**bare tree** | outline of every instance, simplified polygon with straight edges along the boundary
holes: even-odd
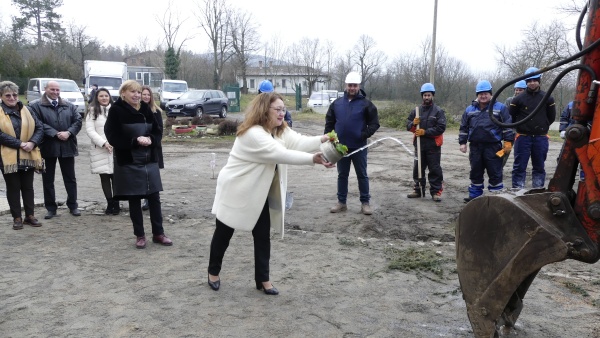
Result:
[[[330,72],[331,80],[335,87],[339,90],[345,88],[345,78],[348,73],[352,71],[355,65],[353,59],[353,54],[352,50],[348,50],[343,56],[338,57],[335,61],[334,67],[332,71]]]
[[[214,68],[213,75],[213,88],[221,89],[222,72],[225,64],[233,55],[232,42],[231,44],[230,24],[229,26],[231,12],[225,0],[202,0],[202,3],[198,4],[199,14],[197,14],[201,27],[209,38],[212,46]]]
[[[74,63],[81,69],[83,68],[84,61],[99,55],[100,47],[100,42],[86,33],[87,26],[79,26],[72,22],[67,26],[67,34],[61,41],[61,47],[67,58]]]
[[[260,43],[256,25],[251,14],[247,12],[239,10],[232,10],[229,25],[230,23],[231,40],[232,46],[242,79],[242,93],[246,94],[248,93],[247,80],[247,70],[252,53],[260,49]]]
[[[180,13],[173,13],[172,9],[174,8],[172,0],[169,0],[166,11],[165,11],[161,19],[157,15],[155,18],[157,22],[162,28],[167,48],[165,52],[165,72],[169,78],[179,78],[179,67],[181,62],[180,57],[182,49],[186,41],[187,41],[193,37],[189,32],[178,42],[178,36],[182,31],[183,26],[187,18],[181,19]]]
[[[306,80],[308,88],[309,95],[311,94],[315,84],[323,79],[327,75],[324,71],[325,62],[324,57],[324,50],[318,38],[310,39],[305,37],[291,46],[288,55],[290,61],[288,66],[293,70],[289,73],[295,73]]]
[[[387,60],[387,56],[381,51],[375,49],[376,43],[372,37],[365,35],[361,35],[357,43],[354,48],[354,58],[357,65],[362,76],[362,85],[370,81],[372,77],[381,71],[381,68]]]

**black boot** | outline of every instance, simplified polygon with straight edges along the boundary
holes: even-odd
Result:
[[[120,208],[120,204],[118,200],[114,200],[112,206],[113,204],[112,211],[112,215],[119,215],[121,210]]]
[[[144,199],[144,202],[142,206],[142,210],[144,211],[149,210],[148,199]]]
[[[113,210],[114,206],[113,201],[107,201],[107,206],[104,212],[107,215],[109,215],[113,213]]]

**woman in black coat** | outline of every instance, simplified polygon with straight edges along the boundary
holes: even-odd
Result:
[[[168,246],[172,245],[172,241],[164,234],[160,197],[159,192],[162,191],[162,186],[158,163],[158,145],[162,133],[154,116],[148,105],[141,101],[142,86],[134,80],[127,80],[120,88],[120,98],[111,106],[104,129],[108,142],[113,146],[114,162],[113,193],[116,200],[129,200],[130,215],[133,225],[137,248],[141,249],[146,246],[146,242],[141,204],[141,199],[148,198],[153,237],[153,242]]]

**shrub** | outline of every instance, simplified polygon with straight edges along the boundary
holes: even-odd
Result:
[[[210,115],[204,114],[201,116],[196,116],[192,118],[191,123],[191,124],[196,125],[209,125],[214,123],[213,119]]]
[[[237,128],[240,123],[236,119],[235,121],[231,120],[224,120],[218,124],[218,135],[220,136],[231,135],[235,135],[237,131]]]
[[[403,130],[405,130],[408,117],[410,113],[417,106],[413,103],[401,102],[393,102],[393,103],[378,110],[379,121],[382,126]],[[460,116],[457,121],[454,115],[450,114],[444,107],[441,107],[445,112],[447,123],[447,129],[452,128],[457,128],[460,124]]]

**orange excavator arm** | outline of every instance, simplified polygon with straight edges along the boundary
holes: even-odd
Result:
[[[547,188],[520,192],[481,196],[469,202],[460,213],[456,230],[457,269],[469,319],[476,337],[494,337],[503,331],[512,329],[522,309],[525,295],[540,269],[545,265],[569,259],[590,263],[596,263],[600,258],[600,112],[596,76],[600,74],[600,0],[591,0],[587,9],[586,35],[577,57],[581,57],[581,63],[566,70],[580,69],[571,117],[577,122],[567,129],[565,143],[561,152],[556,170]],[[579,163],[585,175],[585,180],[580,180],[575,188],[575,179]],[[505,87],[525,77],[520,77],[507,84],[494,95],[492,102]],[[543,68],[540,73],[559,66],[563,63]],[[548,89],[548,97],[556,85],[557,81]]]

